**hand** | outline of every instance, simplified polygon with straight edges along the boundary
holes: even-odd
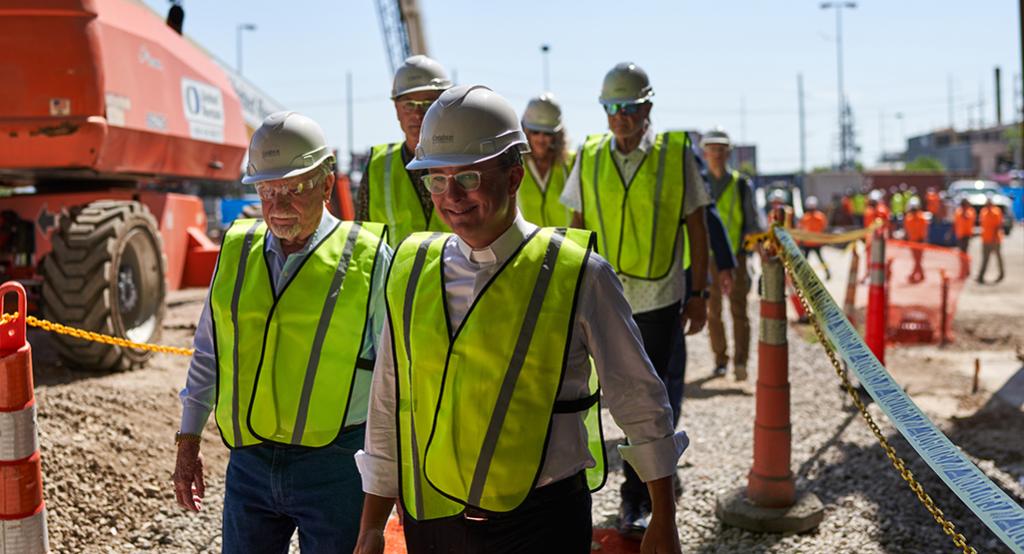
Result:
[[[676,524],[670,514],[654,514],[644,535],[641,545],[641,554],[681,554],[681,547]]]
[[[383,554],[385,546],[385,541],[383,532],[376,529],[370,530],[361,530],[353,554]]]
[[[682,327],[686,335],[692,335],[701,331],[706,323],[707,316],[705,300],[699,297],[691,297],[687,302],[682,313],[681,322]]]
[[[178,447],[174,473],[172,477],[174,484],[177,503],[188,510],[197,511],[201,510],[201,503],[205,490],[205,484],[203,474],[203,460],[199,451],[200,445],[197,441],[183,440],[178,443]]]
[[[723,296],[730,296],[733,285],[733,270],[729,269],[724,269],[717,272],[719,287]]]

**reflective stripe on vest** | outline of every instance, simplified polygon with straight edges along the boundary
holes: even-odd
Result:
[[[392,330],[397,392],[401,499],[406,513],[419,521],[457,515],[467,506],[504,513],[518,507],[534,487],[543,463],[553,413],[565,368],[578,291],[590,249],[592,233],[586,231],[542,228],[532,235],[483,288],[454,334],[450,333],[444,289],[442,255],[448,234],[418,233],[409,237],[396,252],[387,285],[387,303]],[[595,453],[603,469],[603,449]]]
[[[722,219],[734,252],[740,252],[743,246],[741,240],[743,225],[743,209],[740,201],[741,197],[739,183],[740,176],[739,172],[734,170],[731,174],[731,180],[723,190],[721,195],[716,201],[716,207]]]
[[[225,235],[210,295],[218,373],[215,417],[225,444],[230,448],[250,446],[264,441],[314,447],[330,445],[343,428],[365,333],[373,271],[386,228],[374,223],[340,222],[324,237],[279,294],[275,294],[264,252],[268,226],[256,220],[237,220]]]
[[[394,249],[405,237],[414,232],[429,230],[450,231],[434,212],[433,207],[426,216],[415,187],[423,185],[411,181],[403,163],[401,152],[402,142],[397,143],[374,146],[371,150],[371,155],[367,170],[368,174],[369,200],[369,220],[387,224],[389,245]]]
[[[641,163],[630,183],[625,183],[611,155],[611,135],[591,135],[581,149],[581,192],[584,227],[598,232],[599,250],[620,275],[647,280],[659,280],[668,275],[675,259],[677,239],[682,232],[683,267],[689,267],[689,253],[683,216],[685,194],[684,151],[691,146],[686,132],[666,132],[657,136],[651,150]]]
[[[539,183],[540,179],[531,169],[531,164],[524,164],[525,173],[517,193],[518,206],[525,219],[541,227],[554,226],[567,226],[570,222],[570,211],[559,201],[572,163],[570,158],[566,163],[555,163],[549,168],[546,187],[542,190]]]

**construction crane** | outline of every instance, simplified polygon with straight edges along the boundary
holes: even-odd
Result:
[[[422,54],[427,55],[426,37],[423,31],[422,18],[417,0],[375,0],[377,10],[380,21],[388,62],[392,75],[406,58],[412,55]]]

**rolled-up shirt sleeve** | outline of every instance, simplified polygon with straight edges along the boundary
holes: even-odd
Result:
[[[360,473],[364,492],[387,498],[396,498],[399,492],[395,409],[396,395],[392,342],[389,323],[385,323],[381,332],[370,392],[364,448],[355,454],[355,460]]]
[[[633,319],[630,307],[623,295],[621,285],[610,265],[594,253],[588,262],[581,298],[588,300],[580,304],[580,316],[588,351],[593,359],[601,384],[603,404],[608,408],[615,422],[626,434],[630,444],[619,447],[622,458],[631,464],[641,479],[646,482],[668,476],[675,472],[678,460],[690,442],[684,431],[674,432],[672,413],[665,387],[657,375],[643,348],[639,330]]]

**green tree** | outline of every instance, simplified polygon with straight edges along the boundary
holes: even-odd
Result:
[[[944,166],[937,158],[926,156],[920,156],[905,164],[904,171],[933,172],[942,172],[946,170]]]

